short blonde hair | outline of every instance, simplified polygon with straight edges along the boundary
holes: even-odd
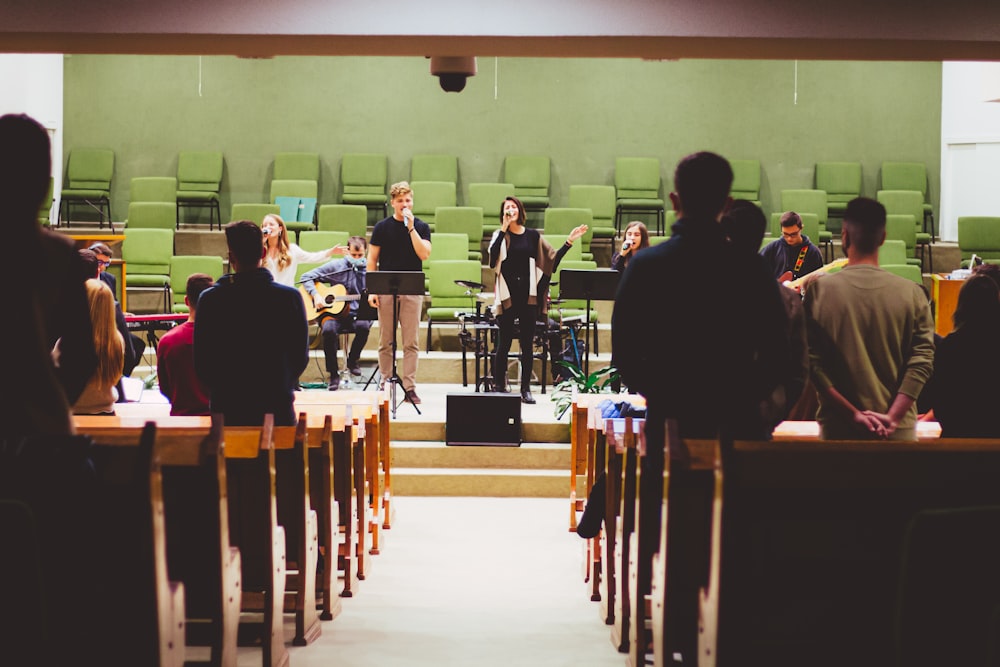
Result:
[[[412,189],[407,181],[401,181],[391,185],[390,190],[390,199],[396,199],[397,197],[412,193]]]

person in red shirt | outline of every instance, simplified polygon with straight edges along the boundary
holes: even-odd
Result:
[[[161,338],[157,347],[157,375],[160,392],[171,401],[171,415],[208,415],[210,394],[207,388],[198,378],[194,369],[193,346],[195,320],[198,301],[202,292],[213,286],[214,282],[210,275],[196,272],[187,279],[185,302],[189,309],[189,316],[187,321],[164,334]]]

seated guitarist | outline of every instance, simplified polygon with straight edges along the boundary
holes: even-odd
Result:
[[[340,388],[338,353],[339,349],[339,333],[355,333],[348,356],[347,367],[352,376],[361,376],[360,355],[367,342],[372,321],[368,319],[357,319],[358,309],[363,300],[328,296],[322,288],[317,289],[316,282],[345,288],[345,295],[357,297],[366,291],[366,258],[367,244],[364,237],[354,236],[349,239],[347,248],[339,247],[334,250],[340,255],[347,251],[344,258],[332,260],[303,274],[301,278],[301,285],[312,299],[312,305],[316,311],[316,317],[320,322],[327,370],[330,376],[328,388],[331,392]],[[366,301],[361,308],[368,310]],[[307,302],[307,312],[311,310]]]

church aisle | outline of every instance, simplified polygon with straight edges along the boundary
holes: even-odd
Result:
[[[626,655],[617,653],[609,638],[610,629],[598,618],[598,603],[591,602],[582,579],[582,539],[566,530],[565,499],[397,497],[395,524],[386,534],[383,552],[372,558],[371,572],[354,598],[344,599],[341,616],[323,624],[323,635],[313,644],[303,648],[289,647],[293,667],[407,667],[428,665],[622,667]],[[247,667],[261,663],[259,649],[240,648],[239,665]]]

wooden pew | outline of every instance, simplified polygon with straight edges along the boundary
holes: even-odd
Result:
[[[180,582],[184,585],[186,646],[208,646],[208,664],[229,667],[237,665],[237,632],[241,599],[241,560],[239,550],[230,545],[225,458],[222,441],[222,420],[197,417],[177,417],[157,426],[158,435],[151,466],[152,482],[155,486],[158,471],[161,481],[162,511],[154,501],[154,522],[163,522],[165,528],[167,569],[170,580]],[[78,432],[90,436],[102,447],[135,446],[143,427],[136,417],[104,416],[75,416],[74,421]]]
[[[318,544],[322,560],[322,568],[316,582],[316,597],[321,620],[331,620],[340,614],[342,607],[339,593],[333,593],[337,581],[338,557],[343,539],[340,529],[340,516],[339,505],[334,495],[334,468],[333,431],[342,432],[349,427],[342,418],[335,423],[333,415],[322,415],[323,425],[318,438],[309,433],[308,448],[310,479],[309,489],[311,506],[317,514],[318,534]],[[349,571],[345,573],[345,581],[350,581],[351,575]],[[317,419],[317,415],[311,415],[310,420]]]
[[[264,667],[282,667],[289,663],[289,655],[284,644],[283,625],[286,561],[284,528],[278,525],[276,494],[276,472],[273,436],[273,415],[267,415],[262,427],[230,426],[224,432],[231,540],[240,549],[242,557],[243,603],[240,608],[245,612],[263,612],[263,623],[241,620],[241,643],[252,645],[260,641]]]
[[[801,442],[737,443],[722,452],[722,482],[716,497],[709,582],[701,601],[700,665],[819,664],[885,665],[894,663],[893,637],[901,545],[906,525],[916,513],[929,509],[970,508],[1000,505],[1000,440],[955,440],[909,442]]]
[[[284,611],[294,613],[295,623],[294,645],[305,646],[320,636],[321,629],[316,600],[317,587],[316,576],[318,560],[318,515],[311,507],[309,458],[307,440],[307,416],[301,412],[296,426],[276,426],[273,430],[276,476],[276,495],[278,523],[284,528],[286,560],[286,578]]]
[[[636,547],[633,538],[636,527],[636,488],[638,473],[637,436],[645,420],[640,419],[627,418],[603,420],[603,434],[607,441],[606,522],[604,560],[606,571],[604,588],[606,601],[605,623],[612,625],[611,640],[618,650],[624,652],[629,649],[631,611],[629,581],[633,561],[632,550]]]

